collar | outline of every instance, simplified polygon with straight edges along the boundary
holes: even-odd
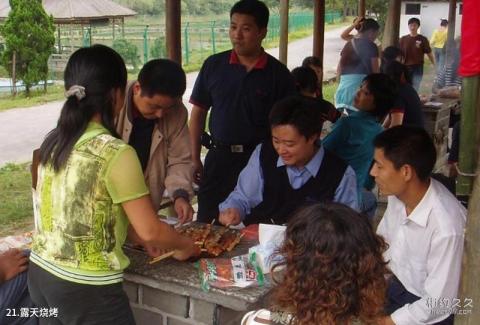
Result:
[[[88,124],[86,129],[74,146],[76,147],[81,144],[99,135],[104,134],[110,134],[110,133],[102,124],[92,121],[91,120]]]
[[[319,148],[315,154],[309,162],[305,165],[304,169],[306,169],[313,177],[317,175],[319,169],[323,159],[325,152],[320,140],[316,143],[319,147]],[[282,157],[278,157],[277,162],[277,167],[281,167],[286,165],[285,164],[281,158]],[[286,168],[298,170],[298,168],[293,166],[286,166]]]
[[[268,61],[268,57],[266,52],[265,52],[263,48],[262,47],[262,52],[260,56],[254,66],[253,69],[264,69],[266,66]],[[239,60],[238,56],[234,50],[232,49],[230,54],[229,63],[230,64],[241,64]]]
[[[430,184],[425,194],[422,199],[407,218],[409,220],[424,228],[426,227],[430,213],[435,203],[433,199],[435,191],[434,184],[434,180],[430,178]]]

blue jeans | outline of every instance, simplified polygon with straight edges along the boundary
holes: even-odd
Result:
[[[434,55],[436,67],[436,73],[438,74],[443,68],[445,64],[445,53],[443,48],[434,48]]]
[[[38,324],[38,319],[35,317],[15,317],[11,315],[16,315],[20,316],[20,308],[32,308],[34,305],[30,297],[27,284],[27,272],[23,272],[6,282],[0,285],[0,324],[16,324],[14,325],[24,324],[33,325]]]
[[[409,71],[411,75],[412,79],[412,85],[418,93],[423,76],[423,62],[422,64],[412,65],[407,66],[407,68]]]

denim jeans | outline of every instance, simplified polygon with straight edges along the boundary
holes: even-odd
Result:
[[[418,93],[423,76],[423,62],[422,64],[412,65],[407,66],[407,68],[410,72],[412,79],[412,85]]]

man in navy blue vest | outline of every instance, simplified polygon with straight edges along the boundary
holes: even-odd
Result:
[[[226,200],[219,205],[219,222],[224,225],[236,225],[243,221],[246,225],[254,223],[271,223],[282,224],[287,222],[290,215],[300,206],[309,202],[336,201],[347,205],[358,210],[358,199],[355,171],[342,160],[321,146],[320,137],[322,127],[321,110],[306,99],[298,96],[291,96],[277,102],[274,106],[269,117],[271,132],[271,139],[267,139],[256,147],[251,156],[246,167],[240,173],[236,187]]]

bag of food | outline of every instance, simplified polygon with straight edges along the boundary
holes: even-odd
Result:
[[[212,287],[220,288],[237,287],[242,288],[253,285],[262,286],[264,285],[264,275],[256,261],[256,257],[253,253],[253,256],[244,255],[236,256],[232,258],[211,258],[201,259],[196,263],[199,270],[199,275],[202,289],[207,292]]]

